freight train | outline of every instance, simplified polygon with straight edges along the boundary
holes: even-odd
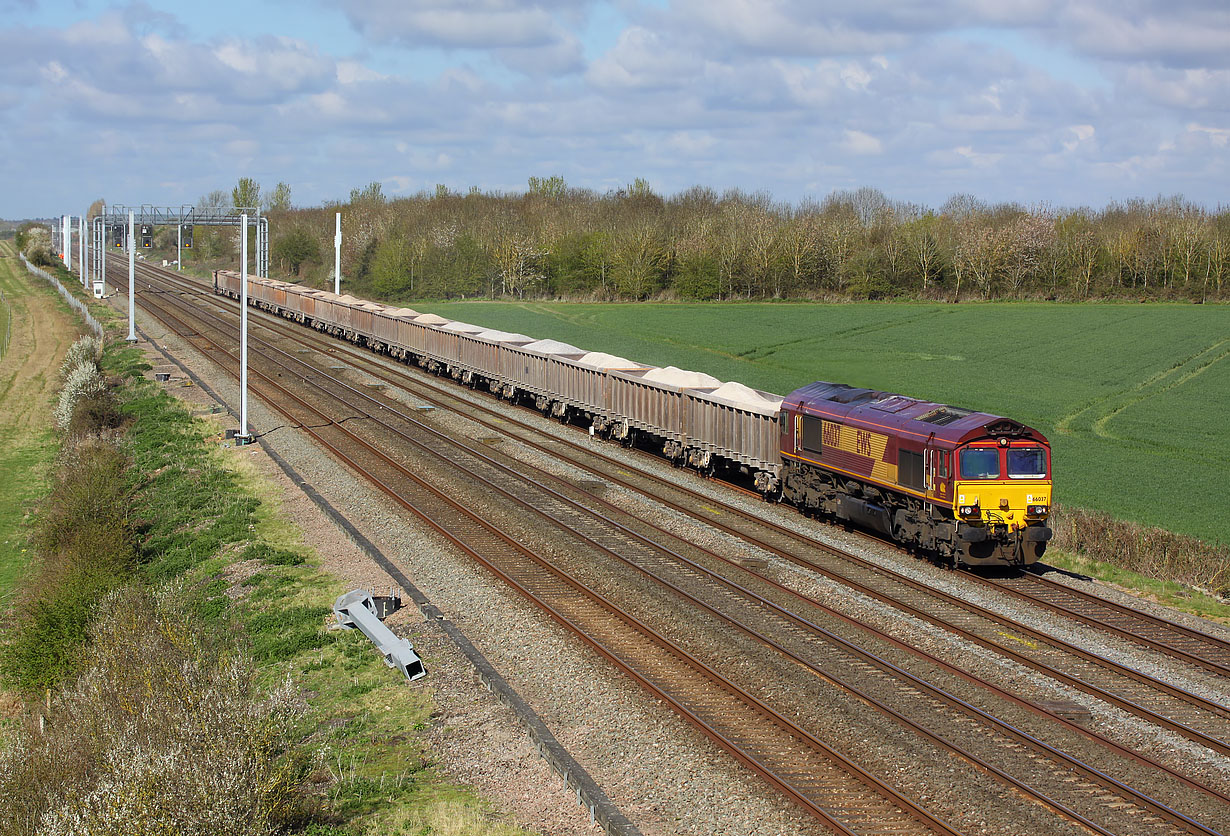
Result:
[[[517,403],[521,403],[613,441],[653,449],[677,465],[746,478],[766,499],[790,503],[807,514],[873,529],[948,566],[1024,566],[1040,559],[1052,534],[1047,522],[1052,500],[1050,444],[1039,431],[1008,418],[844,384],[816,382],[784,397],[675,367],[659,368],[552,340],[542,340],[270,279],[249,277],[249,304]],[[240,298],[240,275],[232,270],[214,273],[214,292]]]

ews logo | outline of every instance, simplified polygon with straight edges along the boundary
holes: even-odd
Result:
[[[855,445],[857,455],[868,457],[873,457],[872,438],[872,433],[866,430],[856,430]]]

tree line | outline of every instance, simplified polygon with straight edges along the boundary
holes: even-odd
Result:
[[[430,298],[557,298],[599,300],[691,299],[696,300],[846,299],[1094,299],[1101,298],[1225,300],[1230,269],[1230,210],[1202,208],[1177,196],[1116,202],[1100,209],[989,204],[967,194],[954,195],[937,209],[893,200],[874,188],[835,192],[821,201],[784,204],[761,192],[717,191],[698,186],[668,197],[656,194],[644,179],[605,194],[569,187],[561,177],[531,177],[524,193],[454,192],[443,186],[406,198],[388,200],[377,182],[351,191],[349,200],[312,208],[289,209],[289,188],[280,183],[278,205],[269,205],[274,276],[331,286],[335,211],[343,214],[342,274],[350,293],[396,301]],[[234,238],[218,235],[200,256],[229,256]],[[259,193],[259,185],[242,179],[232,196],[235,201]]]

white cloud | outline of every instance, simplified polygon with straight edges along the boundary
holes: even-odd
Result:
[[[1230,70],[1202,68],[1177,70],[1159,68],[1152,66],[1133,66],[1122,70],[1117,80],[1122,91],[1128,95],[1140,95],[1163,107],[1184,110],[1218,110],[1225,114],[1230,108]]]
[[[883,153],[883,144],[879,139],[864,132],[856,130],[846,129],[843,133],[843,139],[840,145],[844,150],[857,155],[877,155]]]
[[[1223,3],[1161,2],[1157,0],[1126,0],[1112,4],[1095,0],[1075,0],[1064,6],[1056,20],[1055,30],[1059,36],[1087,54],[1119,61],[1148,61],[1174,67],[1188,67],[1202,65],[1227,66],[1230,62],[1230,8]]]
[[[815,56],[881,52],[904,44],[907,36],[880,25],[864,25],[859,3],[820,4],[797,0],[677,0],[670,13],[678,25],[699,28],[703,40],[715,40],[719,51],[742,49],[776,56]]]
[[[377,72],[358,61],[350,60],[341,60],[337,62],[336,73],[338,82],[344,85],[353,84],[364,82],[383,81],[388,80],[390,76]]]
[[[977,169],[983,169],[993,167],[1004,158],[1004,154],[998,153],[988,153],[975,151],[972,146],[960,146],[953,149],[954,153],[958,156],[966,160]]]
[[[1194,144],[1211,148],[1224,149],[1230,146],[1230,128],[1211,127],[1194,123],[1190,123],[1185,126],[1184,138],[1195,141]]]
[[[54,85],[58,85],[67,79],[69,74],[62,64],[58,61],[52,60],[46,64],[43,72],[44,76],[48,82]]]
[[[710,132],[684,131],[679,131],[671,134],[666,138],[665,147],[686,157],[693,157],[705,154],[716,145],[717,141]]]
[[[507,66],[532,76],[547,73],[572,73],[584,69],[579,38],[563,24],[576,23],[582,15],[578,10],[589,4],[526,2],[515,0],[343,0],[342,6],[353,27],[373,43],[420,47],[487,51]]]
[[[1096,133],[1095,128],[1091,125],[1086,124],[1082,125],[1075,125],[1069,126],[1067,130],[1071,134],[1071,138],[1063,140],[1061,143],[1065,151],[1072,152],[1092,141]]]
[[[623,31],[614,47],[603,56],[591,63],[586,80],[600,88],[616,88],[659,89],[680,87],[700,74],[702,67],[696,58],[676,50],[658,34],[642,27],[634,26]]]

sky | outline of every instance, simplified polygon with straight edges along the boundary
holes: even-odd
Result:
[[[112,204],[180,206],[250,176],[267,191],[286,181],[295,206],[315,206],[349,197],[350,190],[378,180],[386,197],[408,196],[443,184],[455,191],[523,192],[529,177],[561,176],[570,185],[605,192],[643,178],[663,196],[694,186],[760,192],[792,205],[843,190],[876,187],[891,199],[936,208],[954,194],[1032,206],[1101,208],[1115,201],[1176,195],[1213,209],[1227,203],[1230,168],[1230,3],[1225,0],[476,0],[137,0],[0,0],[0,217],[12,219],[82,213],[99,197]]]

